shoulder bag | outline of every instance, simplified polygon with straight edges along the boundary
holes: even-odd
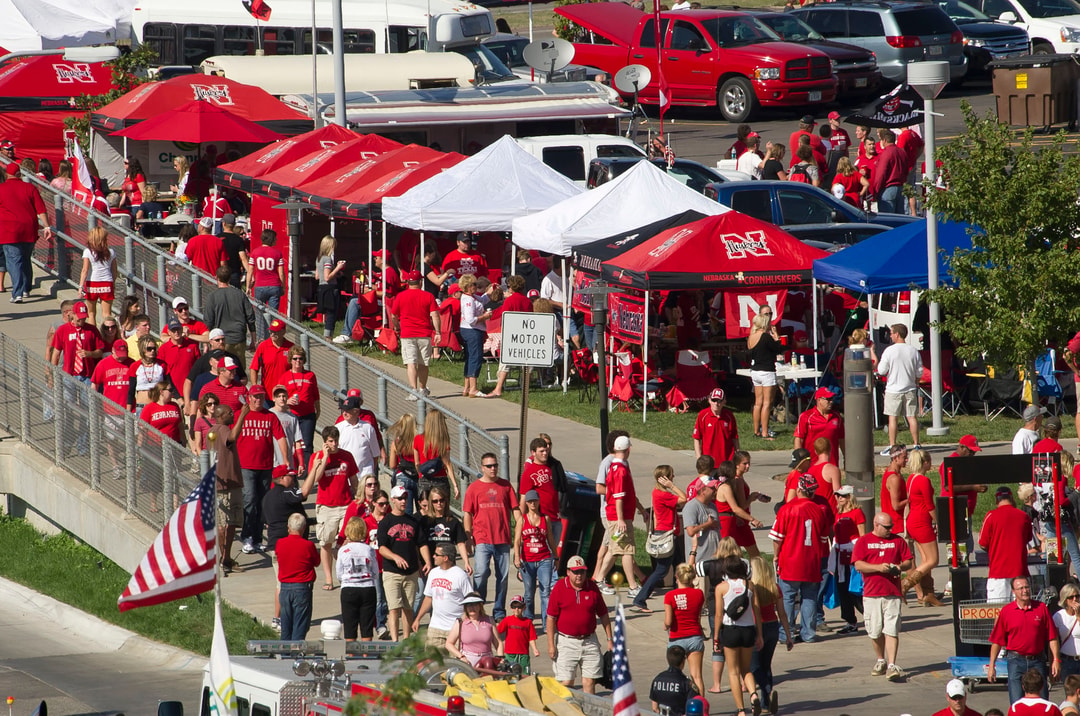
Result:
[[[675,552],[675,541],[674,530],[660,531],[655,531],[655,511],[653,511],[650,523],[650,530],[647,538],[645,547],[648,554],[657,559],[664,559],[669,557]]]

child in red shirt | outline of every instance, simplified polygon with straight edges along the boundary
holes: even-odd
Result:
[[[515,595],[512,599],[510,605],[512,613],[499,622],[497,626],[497,632],[504,637],[504,656],[510,662],[519,664],[522,668],[523,675],[531,675],[530,665],[531,659],[529,654],[530,648],[533,656],[540,656],[536,644],[537,635],[532,620],[524,618],[523,613],[525,604],[523,596]]]

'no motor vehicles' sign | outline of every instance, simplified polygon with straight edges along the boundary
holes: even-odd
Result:
[[[555,346],[556,316],[550,313],[508,312],[502,314],[500,360],[504,365],[534,367],[550,367],[554,364],[555,354]]]

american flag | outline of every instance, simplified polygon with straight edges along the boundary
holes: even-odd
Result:
[[[618,604],[616,608],[613,645],[613,716],[638,716],[639,712],[636,695],[630,671],[626,645],[625,624],[625,618],[622,604]]]
[[[211,468],[193,491],[173,514],[133,574],[126,589],[117,602],[120,611],[168,602],[205,592],[213,588],[216,578],[216,541],[215,470]]]

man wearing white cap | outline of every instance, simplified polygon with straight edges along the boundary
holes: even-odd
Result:
[[[960,679],[952,679],[946,685],[946,693],[948,700],[948,705],[944,708],[934,713],[932,716],[983,716],[980,713],[972,709],[967,706],[965,685]]]
[[[221,239],[213,234],[214,220],[210,217],[204,217],[197,224],[197,235],[191,238],[186,245],[185,252],[190,261],[191,265],[211,276],[215,276],[217,269],[227,261]]]
[[[605,530],[605,543],[609,548],[609,552],[597,569],[594,578],[598,583],[604,578],[613,564],[616,557],[620,557],[629,589],[628,596],[634,598],[640,589],[636,574],[634,556],[636,552],[633,522],[635,511],[645,514],[644,508],[637,498],[633,480],[628,461],[632,445],[630,437],[622,436],[615,440],[613,453],[614,457],[607,471],[605,480],[606,490],[606,504],[603,519]]]
[[[596,684],[603,674],[603,659],[596,631],[598,619],[607,635],[609,651],[613,648],[613,634],[606,604],[600,591],[588,578],[588,568],[582,556],[573,555],[567,562],[566,577],[556,582],[549,599],[546,626],[549,658],[553,661],[555,678],[565,685],[574,686],[577,669],[581,670],[583,691],[595,694]]]
[[[200,398],[204,395],[210,393],[217,395],[221,404],[230,407],[237,415],[246,402],[247,388],[235,378],[239,363],[231,357],[225,356],[219,360],[217,379],[209,382],[204,385],[199,393]]]
[[[716,464],[733,459],[734,453],[740,447],[736,420],[732,411],[726,407],[726,397],[723,389],[717,387],[709,394],[709,407],[704,409],[698,414],[693,431],[694,448],[696,457],[707,455],[712,456]]]

